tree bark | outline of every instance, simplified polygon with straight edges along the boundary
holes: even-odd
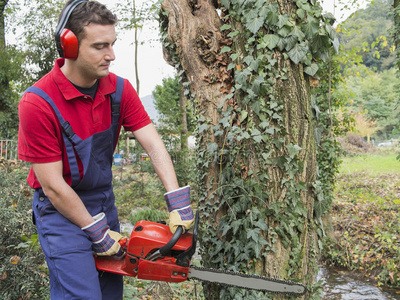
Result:
[[[199,151],[208,151],[211,144],[218,144],[220,151],[219,160],[204,164],[206,171],[201,180],[201,193],[207,194],[200,204],[200,210],[207,214],[205,206],[207,202],[212,202],[211,209],[216,210],[214,227],[216,231],[220,230],[227,214],[233,212],[232,205],[220,203],[220,199],[216,199],[215,195],[224,196],[223,189],[228,183],[222,187],[220,177],[227,164],[223,161],[229,145],[226,141],[229,132],[220,136],[215,129],[224,117],[224,112],[241,106],[242,112],[246,110],[248,117],[261,122],[251,108],[242,101],[238,90],[234,97],[228,97],[235,80],[233,70],[228,71],[227,66],[231,61],[228,55],[220,52],[224,46],[231,46],[241,57],[245,51],[246,40],[239,34],[231,41],[221,29],[223,22],[220,16],[221,12],[216,1],[206,0],[163,0],[162,10],[168,12],[167,23],[168,42],[173,45],[174,54],[179,58],[181,66],[190,82],[191,91],[195,96],[198,115],[210,123],[209,130],[200,130],[196,137],[199,145]],[[305,188],[300,193],[300,205],[304,205],[306,213],[300,217],[294,213],[287,212],[289,222],[292,215],[302,219],[296,231],[300,251],[297,255],[295,271],[288,275],[288,265],[294,261],[293,244],[286,245],[275,233],[285,225],[290,225],[280,223],[277,216],[267,215],[262,216],[269,229],[261,231],[260,235],[273,245],[274,251],[266,250],[265,246],[261,248],[258,260],[249,259],[248,267],[260,275],[286,279],[295,278],[307,284],[312,283],[314,270],[309,264],[317,239],[315,230],[312,226],[314,197],[311,183],[315,181],[316,169],[316,150],[311,120],[310,103],[311,98],[309,80],[304,76],[302,64],[297,65],[285,58],[279,51],[275,50],[274,58],[276,59],[278,72],[285,69],[287,79],[275,78],[273,85],[275,95],[282,105],[284,128],[281,133],[277,132],[275,138],[281,138],[282,142],[280,146],[264,145],[273,148],[272,160],[278,161],[287,155],[287,146],[296,145],[302,147],[297,156],[302,165],[298,173],[294,175],[295,182],[304,184]],[[261,165],[266,164],[260,157],[264,153],[260,153],[254,142],[242,140],[235,145],[240,145],[240,152],[248,155],[238,153],[232,164],[240,180],[257,181],[264,186],[268,185],[268,191],[261,191],[266,197],[260,201],[254,201],[254,205],[266,210],[271,209],[274,203],[283,203],[292,196],[287,185],[283,184],[288,176],[277,164],[271,163],[263,174],[260,174]],[[210,267],[219,267],[210,260],[209,254],[216,246],[210,241],[202,240],[203,264]],[[293,1],[278,0],[280,13],[289,15],[296,10]],[[204,289],[206,299],[219,299],[220,287],[207,284]],[[222,235],[220,231],[216,233],[218,239],[228,244],[232,237],[232,232]],[[240,32],[243,28],[242,23],[232,21],[231,26]],[[242,121],[239,115],[229,121],[239,126]],[[229,267],[229,259],[224,257],[220,259]],[[202,222],[207,223],[207,217],[203,215]],[[166,59],[171,61],[171,55],[166,55]],[[271,98],[261,100],[270,103]],[[243,199],[238,196],[236,204]],[[252,212],[250,207],[245,217]],[[238,236],[244,232],[235,232]],[[224,256],[222,248],[220,256]],[[276,296],[277,300],[284,297]],[[240,64],[235,67],[240,69]]]

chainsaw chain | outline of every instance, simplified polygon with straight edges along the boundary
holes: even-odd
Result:
[[[199,271],[204,271],[223,274],[228,274],[238,276],[245,278],[253,278],[267,280],[272,282],[276,282],[291,285],[298,285],[304,287],[304,292],[300,294],[299,293],[271,291],[266,291],[262,289],[258,289],[242,287],[239,287],[235,285],[227,283],[216,283],[229,287],[233,287],[250,290],[254,290],[266,293],[281,294],[297,296],[298,297],[306,293],[306,287],[302,284],[290,281],[268,277],[264,277],[256,275],[236,272],[217,269],[201,267],[193,266],[195,265],[190,265],[190,267]],[[213,283],[215,282],[204,279],[195,277],[190,277],[190,279],[195,279],[206,282]]]

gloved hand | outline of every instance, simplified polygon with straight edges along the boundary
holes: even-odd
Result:
[[[172,233],[176,233],[175,232],[178,226],[183,226],[187,231],[191,226],[194,221],[194,217],[193,212],[190,205],[190,186],[186,186],[184,187],[164,194],[165,199],[168,207],[169,213],[169,226]]]
[[[111,231],[107,223],[107,219],[104,213],[102,212],[93,217],[95,221],[92,223],[82,228],[81,228],[89,237],[92,242],[92,246],[95,253],[99,256],[108,256],[115,255],[119,256],[123,254],[119,241],[123,237],[117,232]]]

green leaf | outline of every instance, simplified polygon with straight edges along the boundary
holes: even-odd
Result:
[[[274,26],[274,25],[276,26],[279,20],[278,14],[273,11],[271,11],[268,13],[267,20],[269,26]]]
[[[330,46],[330,41],[328,36],[324,35],[317,35],[313,40],[311,44],[312,52],[314,53],[321,52],[325,52]]]
[[[299,18],[302,19],[303,19],[305,15],[305,11],[304,10],[300,8],[300,10],[299,8],[296,12]]]
[[[317,64],[316,63],[312,63],[311,65],[306,67],[304,70],[305,73],[311,76],[314,76],[318,70],[319,68]]]
[[[231,29],[231,25],[225,24],[219,29],[222,31],[226,30]]]
[[[232,51],[231,50],[231,48],[227,46],[225,46],[221,49],[221,53],[224,53]]]
[[[246,28],[250,30],[253,34],[257,33],[259,29],[263,26],[264,22],[264,18],[260,17],[255,18],[251,19],[251,21],[246,23]]]
[[[308,19],[306,23],[305,23],[301,26],[303,31],[304,32],[307,39],[312,39],[314,35],[318,33],[319,27],[319,23],[314,18],[310,17],[308,17]]]
[[[289,17],[288,15],[279,15],[278,17],[278,21],[276,25],[279,27],[277,28],[282,28],[284,26],[288,23]]]
[[[207,150],[209,154],[212,154],[218,150],[218,144],[216,143],[211,143],[207,145]]]
[[[295,35],[291,35],[285,38],[286,44],[285,49],[286,51],[290,51],[293,47],[295,47],[296,44],[298,40],[298,37]]]
[[[309,48],[305,42],[301,42],[303,43],[297,44],[288,52],[288,54],[289,58],[296,64],[298,64],[301,60],[307,53],[309,49]]]
[[[252,85],[252,89],[256,95],[257,94],[258,94],[260,90],[261,85],[264,81],[264,77],[260,76],[258,76],[254,81]]]
[[[222,5],[226,8],[229,9],[230,7],[231,1],[229,0],[222,0],[220,1],[221,5]]]
[[[240,33],[239,31],[233,31],[235,32],[231,32],[228,34],[228,38],[229,37],[233,38],[234,37]]]
[[[299,26],[294,26],[291,32],[291,34],[297,36],[300,42],[301,41],[305,38],[305,35]]]
[[[241,112],[241,116],[240,123],[241,123],[247,118],[248,114],[248,112],[247,111],[243,111]]]
[[[290,158],[294,158],[294,157],[301,149],[301,147],[297,145],[290,144],[286,146]]]
[[[277,45],[279,41],[279,36],[272,34],[268,34],[263,37],[263,41],[265,42],[267,47],[271,50],[273,50]]]
[[[260,101],[254,101],[251,105],[252,110],[258,115],[260,114],[261,106]]]
[[[208,130],[209,126],[208,124],[203,124],[199,126],[198,132],[201,133],[207,130]]]

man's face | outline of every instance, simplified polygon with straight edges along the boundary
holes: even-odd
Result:
[[[108,25],[90,24],[84,28],[85,36],[80,42],[78,57],[74,64],[83,77],[87,80],[96,80],[109,74],[109,68],[111,61],[115,60],[115,56],[113,46],[116,40],[115,25]]]

